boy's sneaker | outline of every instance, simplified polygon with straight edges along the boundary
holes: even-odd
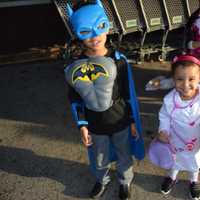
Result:
[[[128,200],[131,196],[131,186],[129,185],[120,185],[119,190],[119,196],[120,200]]]
[[[198,182],[194,182],[190,183],[190,198],[193,200],[199,200],[200,198],[200,183]]]
[[[91,197],[89,198],[97,198],[103,195],[103,194],[107,188],[107,187],[109,183],[105,185],[102,184],[98,182],[96,182],[89,196]]]
[[[169,194],[172,189],[176,183],[178,181],[174,180],[173,180],[169,177],[165,177],[165,178],[161,186],[161,191],[164,195]]]

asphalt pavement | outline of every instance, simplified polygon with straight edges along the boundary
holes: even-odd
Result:
[[[69,105],[66,94],[66,88],[63,73],[63,61],[52,62],[27,63],[0,67],[0,200],[73,200],[88,199],[88,193],[91,189],[95,180],[91,175],[88,167],[87,152],[85,148],[80,141],[79,133],[72,120]],[[168,91],[145,92],[144,88],[148,80],[158,75],[167,75],[170,66],[166,63],[165,64],[149,62],[133,68],[136,87],[140,105],[140,111],[144,133],[143,132],[146,150],[152,138],[156,133],[158,123],[157,114],[162,102],[163,95]],[[135,162],[134,167],[135,176],[132,188],[132,200],[182,200],[188,199],[188,183],[186,174],[180,173],[179,181],[171,193],[167,196],[163,196],[160,192],[160,187],[165,171],[152,165],[147,158],[139,163]],[[114,165],[111,172],[112,182],[101,200],[118,200],[118,184],[116,178]]]

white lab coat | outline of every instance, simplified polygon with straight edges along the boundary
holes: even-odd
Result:
[[[176,149],[176,153],[175,162],[172,168],[179,170],[184,170],[192,172],[198,171],[200,167],[200,96],[199,92],[193,100],[185,101],[181,99],[177,91],[174,89],[166,95],[162,106],[159,113],[159,120],[160,122],[159,127],[159,131],[163,130],[167,132],[170,136],[170,142],[172,146]],[[180,107],[174,109],[175,104]],[[184,142],[178,137],[179,135],[184,141]],[[183,143],[187,143],[192,142],[187,145]]]

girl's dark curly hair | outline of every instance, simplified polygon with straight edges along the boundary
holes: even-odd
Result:
[[[182,66],[184,68],[189,67],[193,65],[198,65],[190,61],[178,61],[180,62],[172,63],[171,68],[171,75],[174,76],[175,74],[176,69],[180,66]],[[198,66],[200,67],[199,64]]]

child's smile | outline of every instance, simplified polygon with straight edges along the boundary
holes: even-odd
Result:
[[[105,55],[105,54],[107,51],[107,49],[105,45],[107,37],[107,33],[102,33],[102,34],[97,36],[93,38],[88,38],[90,39],[83,40],[84,45],[85,45],[87,50],[86,51],[87,53],[85,54],[92,56],[100,56]]]
[[[177,67],[176,72],[175,70],[174,78],[176,90],[180,93],[181,98],[184,100],[189,100],[195,96],[197,91],[198,86],[200,78],[199,71],[199,67],[196,65],[192,65],[189,67],[185,67],[181,66]]]
[[[91,41],[91,44],[94,48],[99,46],[101,43],[101,41],[97,40],[93,40],[95,41]]]

